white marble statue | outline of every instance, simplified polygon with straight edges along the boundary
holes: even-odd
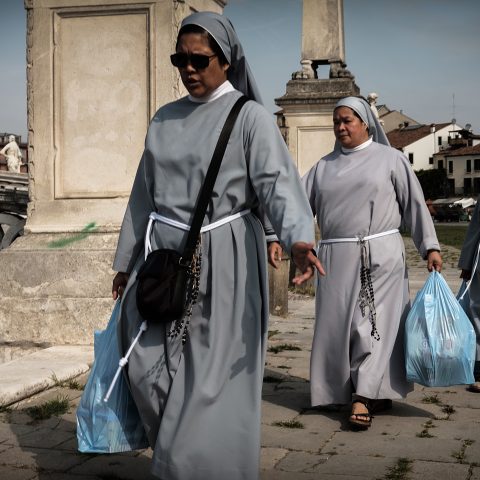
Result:
[[[22,156],[21,150],[15,140],[15,136],[10,134],[9,139],[9,143],[6,144],[0,152],[1,154],[5,155],[7,159],[7,163],[8,171],[20,173],[20,169]]]
[[[377,119],[379,119],[381,125],[383,126],[384,122],[380,119],[378,111],[376,105],[378,94],[374,92],[368,93],[367,100],[373,113]]]
[[[374,114],[377,119],[379,118],[379,114],[376,106],[376,102],[378,97],[378,94],[374,92],[368,94],[367,98],[368,104],[369,102],[370,107]]]

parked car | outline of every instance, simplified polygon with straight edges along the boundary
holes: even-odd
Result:
[[[433,220],[436,222],[459,222],[460,220],[466,218],[464,214],[463,209],[456,207],[449,207],[448,205],[442,206],[435,206],[435,213],[433,216]]]

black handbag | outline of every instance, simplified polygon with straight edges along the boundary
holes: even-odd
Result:
[[[236,101],[227,118],[218,141],[201,190],[198,197],[195,212],[189,232],[183,254],[171,249],[158,249],[149,254],[145,262],[138,271],[136,297],[137,307],[141,315],[145,320],[163,323],[177,321],[191,315],[191,308],[197,299],[201,262],[200,241],[200,231],[213,188],[226,148],[229,138],[239,112],[248,99],[245,95]],[[182,323],[174,329],[173,333],[178,334],[183,327]]]

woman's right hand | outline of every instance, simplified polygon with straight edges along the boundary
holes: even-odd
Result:
[[[112,287],[112,296],[114,300],[117,300],[117,298],[121,298],[126,287],[129,278],[129,274],[124,272],[118,272],[115,276],[113,280]]]
[[[267,254],[268,261],[271,266],[277,270],[282,259],[283,254],[283,250],[279,242],[275,241],[271,242],[269,242],[267,248],[268,256]]]
[[[322,276],[327,275],[322,265],[318,259],[313,249],[314,245],[313,243],[297,242],[293,244],[291,251],[291,256],[294,262],[301,272],[301,275],[296,276],[292,281],[296,286],[301,284],[313,276],[315,269]]]

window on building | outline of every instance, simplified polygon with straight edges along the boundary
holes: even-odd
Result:
[[[444,167],[444,165],[443,160],[438,160],[438,169],[443,169]]]
[[[464,178],[464,195],[470,195],[472,192],[472,179],[470,178]]]
[[[476,171],[480,171],[480,159],[474,159],[474,170]]]
[[[449,174],[453,174],[453,161],[449,161],[448,164],[448,172]]]
[[[429,164],[432,165],[434,164],[434,160],[432,156],[430,157],[429,158]]]
[[[442,146],[442,137],[440,136],[438,136],[438,146]]]
[[[474,178],[473,185],[473,194],[476,195],[480,194],[480,178]]]
[[[455,195],[455,180],[453,179],[448,179],[448,196],[451,196]]]
[[[414,162],[414,154],[412,153],[408,153],[408,157],[410,164],[413,164]]]
[[[471,159],[467,159],[469,160],[466,160],[466,173],[471,173]]]

